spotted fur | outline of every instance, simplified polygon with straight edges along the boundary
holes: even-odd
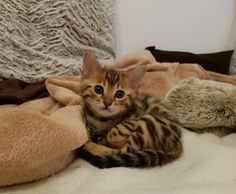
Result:
[[[168,110],[152,97],[139,95],[137,91],[139,82],[145,71],[144,67],[136,68],[129,72],[123,72],[109,69],[105,67],[101,67],[93,55],[90,53],[85,55],[84,64],[81,80],[81,94],[84,102],[83,106],[88,129],[91,140],[82,147],[79,151],[79,155],[97,167],[104,168],[124,166],[129,167],[143,167],[160,166],[175,160],[181,155],[182,151],[181,132],[181,128],[173,118]],[[118,90],[121,94],[125,93],[120,99],[120,95],[116,96]],[[108,108],[105,104],[109,104]]]

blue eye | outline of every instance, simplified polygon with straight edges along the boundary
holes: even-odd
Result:
[[[115,94],[115,97],[118,98],[123,98],[125,96],[125,92],[122,90],[117,90]]]
[[[103,94],[104,92],[104,90],[102,86],[98,85],[97,84],[94,88],[94,91],[98,94]]]

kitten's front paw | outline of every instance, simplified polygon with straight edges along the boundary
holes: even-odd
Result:
[[[113,154],[114,151],[116,151],[112,149],[102,145],[94,143],[95,142],[87,142],[83,147],[83,149],[93,154],[94,155],[102,155],[104,156]]]
[[[90,152],[91,153],[95,155],[97,154],[95,154],[96,152],[96,145],[95,147],[96,144],[92,142],[87,142],[84,146],[83,144],[83,149]]]

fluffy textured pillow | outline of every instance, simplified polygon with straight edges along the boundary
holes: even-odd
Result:
[[[230,65],[230,74],[232,75],[236,75],[236,51],[233,52],[235,53],[233,53]]]
[[[115,54],[115,46],[113,25],[114,5],[114,0],[46,0],[36,1],[23,0],[19,1],[0,1],[0,11],[1,9],[0,19],[1,23],[0,28],[0,78],[17,79],[29,82],[39,81],[53,75],[78,75],[82,59],[83,54],[85,50],[91,50],[105,63],[113,58]]]
[[[224,51],[215,53],[201,54],[196,54],[188,52],[172,51],[168,51],[156,49],[155,46],[153,46],[145,48],[150,51],[158,62],[169,62],[190,63],[196,63],[202,66],[204,69],[224,74],[228,74],[229,73],[229,69],[231,57],[233,52],[233,50]]]

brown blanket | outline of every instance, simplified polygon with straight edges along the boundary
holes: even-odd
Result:
[[[46,82],[46,86],[51,97],[31,101],[18,106],[14,105],[4,105],[0,107],[0,155],[0,186],[32,181],[48,176],[61,170],[67,166],[74,158],[74,150],[84,144],[87,140],[87,135],[82,114],[80,92],[80,77],[67,76],[49,78]],[[115,68],[125,70],[138,65],[147,65],[147,71],[140,86],[140,92],[152,95],[158,98],[163,99],[168,90],[177,84],[179,80],[191,77],[196,77],[201,79],[212,80],[235,84],[236,86],[236,78],[211,72],[205,71],[203,68],[196,64],[161,63],[157,63],[149,51],[142,51],[142,52],[131,54],[124,57],[111,64],[109,68]]]
[[[37,99],[49,96],[44,82],[34,83],[26,83],[22,81],[18,80],[4,80],[0,82],[0,105],[5,104],[20,104],[28,101]]]
[[[229,76],[213,72],[207,71],[197,64],[193,64],[167,63],[160,63],[155,61],[155,59],[149,51],[140,51],[142,52],[133,53],[125,56],[116,61],[109,67],[119,69],[125,70],[130,68],[133,66],[143,65],[147,65],[147,71],[140,86],[140,92],[143,93],[152,95],[162,100],[166,93],[181,80],[192,77],[198,78],[204,80],[211,80],[228,83],[236,85],[236,77]]]

